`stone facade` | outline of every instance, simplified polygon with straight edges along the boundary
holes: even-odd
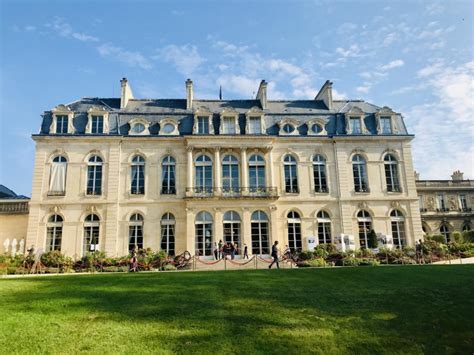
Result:
[[[124,78],[121,99],[83,99],[45,113],[41,133],[32,137],[37,142],[27,244],[48,250],[52,247],[51,236],[61,227],[60,250],[69,256],[80,257],[87,250],[101,249],[111,256],[128,254],[131,234],[136,244],[156,250],[164,248],[163,236],[172,224],[175,255],[187,250],[192,253],[207,254],[216,241],[235,238],[241,248],[247,243],[250,252],[265,254],[275,240],[294,249],[307,249],[307,239],[316,235],[316,241],[339,243],[341,235],[353,238],[356,248],[362,244],[359,239],[362,220],[378,233],[381,239],[390,241],[397,224],[400,245],[413,246],[422,235],[420,215],[411,154],[412,135],[408,134],[400,114],[362,101],[332,101],[331,83],[327,82],[313,101],[266,101],[266,84],[263,80],[255,100],[194,100],[191,80],[186,82],[187,100],[136,100]],[[316,180],[316,157],[323,160],[325,183],[321,188],[321,176]],[[356,179],[355,158],[363,160],[363,183]],[[174,165],[171,185],[165,161]],[[394,176],[388,179],[388,164],[395,165]],[[234,173],[229,173],[229,167],[227,158],[235,165]],[[99,240],[84,242],[96,234]],[[94,169],[93,165],[100,165],[100,174]]]
[[[0,249],[1,247],[3,252],[5,248],[4,242],[9,241],[8,252],[10,253],[12,249],[11,246],[14,239],[16,242],[17,250],[23,254],[24,250],[19,250],[20,243],[23,239],[23,247],[26,239],[28,218],[28,205],[29,199],[24,196],[19,196],[2,185],[0,185]]]
[[[422,221],[423,232],[427,234],[443,234],[448,242],[450,240],[452,232],[471,230],[473,227],[474,214],[472,208],[474,204],[474,182],[469,180],[465,180],[461,172],[457,171],[452,174],[452,180],[416,180],[416,184],[419,197],[420,209]]]

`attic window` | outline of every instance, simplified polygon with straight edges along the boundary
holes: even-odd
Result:
[[[92,116],[91,121],[91,133],[94,134],[103,134],[104,132],[104,117],[102,116]]]
[[[132,135],[148,135],[149,133],[149,122],[146,120],[142,118],[135,118],[129,121],[130,127],[129,134]]]
[[[171,118],[164,118],[160,123],[160,129],[159,134],[162,135],[179,135],[178,124],[178,123],[175,119]]]
[[[285,124],[283,127],[283,131],[288,134],[289,134],[295,131],[295,127],[291,124]]]
[[[210,133],[209,124],[209,117],[198,117],[198,126],[197,133],[200,134],[208,134]]]
[[[360,134],[362,133],[361,122],[361,118],[359,117],[350,117],[350,123],[351,133],[354,134]]]
[[[381,117],[380,116],[380,121],[381,133],[384,134],[392,134],[391,119],[391,117],[385,116]]]
[[[319,124],[313,124],[311,127],[312,132],[316,134],[317,134],[321,133],[323,129],[321,125]]]
[[[57,115],[56,118],[56,134],[67,134],[68,132],[68,116],[66,115]]]
[[[162,129],[164,134],[169,134],[173,132],[175,127],[174,125],[170,123],[165,123],[167,124],[164,124]]]
[[[145,126],[141,123],[138,123],[132,126],[132,130],[133,132],[138,134],[143,132],[145,130]]]
[[[252,134],[260,134],[262,133],[261,124],[261,118],[259,117],[250,117],[249,120],[249,133]]]

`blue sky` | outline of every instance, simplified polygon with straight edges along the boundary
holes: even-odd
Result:
[[[326,79],[333,81],[336,98],[360,98],[380,106],[387,105],[404,115],[409,132],[417,135],[413,144],[414,163],[422,178],[449,179],[453,170],[460,169],[469,178],[474,178],[474,105],[473,101],[474,57],[473,2],[400,1],[396,2],[370,1],[228,1],[172,1],[159,3],[148,1],[0,1],[1,128],[0,159],[0,183],[29,196],[34,162],[34,143],[29,136],[39,130],[42,112],[62,103],[69,103],[81,97],[118,97],[121,77],[128,77],[137,98],[185,98],[185,78],[192,78],[197,98],[217,98],[220,84],[225,99],[253,97],[261,78],[269,81],[269,99],[312,99]]]

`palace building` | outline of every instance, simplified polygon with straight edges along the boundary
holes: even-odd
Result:
[[[89,251],[100,250],[111,256],[124,255],[136,246],[178,254],[186,250],[193,254],[211,256],[214,243],[220,240],[238,243],[241,248],[245,242],[252,254],[268,254],[271,244],[276,241],[293,249],[307,249],[312,241],[367,247],[369,231],[374,230],[382,241],[393,247],[412,246],[423,235],[410,146],[414,136],[408,133],[401,114],[361,100],[333,100],[332,83],[327,80],[313,100],[267,100],[267,82],[261,81],[255,100],[200,100],[194,98],[192,80],[186,80],[186,99],[135,99],[126,78],[121,81],[121,98],[84,98],[66,105],[62,104],[44,113],[39,134],[32,135],[36,143],[35,164],[26,245],[47,250],[57,250],[77,258]]]

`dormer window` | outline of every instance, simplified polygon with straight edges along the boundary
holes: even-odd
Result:
[[[314,134],[318,134],[322,132],[323,129],[322,126],[316,123],[311,126],[311,130]]]
[[[74,113],[67,106],[63,105],[59,105],[52,110],[52,122],[49,130],[50,134],[75,134],[75,129],[73,123]]]
[[[227,134],[231,135],[240,134],[240,129],[238,119],[238,112],[232,108],[228,107],[223,110],[220,114],[220,134]]]
[[[265,124],[264,119],[263,112],[260,108],[256,107],[252,107],[246,114],[246,134],[260,135],[265,133]]]
[[[393,110],[388,107],[384,106],[384,107],[378,110],[375,114],[377,129],[377,134],[392,134],[397,133],[396,118],[397,114]]]
[[[210,130],[209,129],[209,118],[207,117],[199,117],[197,118],[198,122],[198,134],[209,134]]]
[[[160,129],[159,134],[162,135],[179,135],[178,124],[178,123],[175,119],[171,118],[166,118],[160,121]]]
[[[149,135],[149,122],[146,120],[142,118],[135,118],[129,121],[130,126],[129,135]]]
[[[261,124],[261,118],[259,117],[250,117],[249,120],[249,133],[252,134],[260,134],[262,133]]]
[[[362,133],[361,124],[361,118],[359,117],[350,117],[350,123],[351,133],[354,134],[360,134]]]
[[[296,120],[288,118],[286,118],[281,120],[278,124],[280,128],[279,134],[282,135],[297,135],[298,133],[297,127],[298,127],[299,122]]]
[[[326,118],[315,118],[315,119],[308,121],[306,124],[308,128],[307,134],[310,135],[326,135],[327,133],[325,127],[327,123],[328,122]]]
[[[86,126],[85,133],[88,134],[105,134],[109,133],[108,116],[108,112],[104,108],[100,107],[93,107],[88,110],[88,122]]]

